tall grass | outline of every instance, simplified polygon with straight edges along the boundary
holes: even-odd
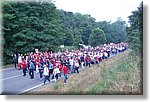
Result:
[[[106,69],[105,66],[105,62],[103,62],[103,65],[99,67],[101,67],[101,74],[100,79],[101,81],[95,85],[93,85],[90,89],[90,94],[140,94],[144,93],[142,91],[143,87],[142,82],[142,62],[140,58],[140,57],[133,55],[129,55],[126,59],[121,61],[121,63],[114,65],[113,66],[111,69]]]

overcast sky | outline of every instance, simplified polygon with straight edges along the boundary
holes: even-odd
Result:
[[[117,18],[120,17],[125,21],[127,22],[128,20],[128,16],[130,16],[132,11],[137,10],[137,8],[142,1],[143,0],[52,0],[55,1],[54,3],[58,9],[62,9],[66,11],[71,11],[75,13],[77,12],[83,14],[89,14],[93,17],[96,18],[96,21],[104,21],[104,20],[108,21],[112,21],[112,22],[116,21]]]

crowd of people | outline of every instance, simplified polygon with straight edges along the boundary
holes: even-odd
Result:
[[[126,50],[128,46],[128,44],[122,42],[117,44],[112,43],[108,44],[105,44],[101,46],[85,48],[80,48],[80,50],[75,50],[67,51],[69,50],[64,51],[52,52],[31,52],[26,54],[22,54],[18,53],[19,54],[14,54],[13,57],[15,68],[16,68],[23,71],[23,76],[26,76],[27,71],[28,72],[30,77],[30,79],[34,79],[35,75],[35,73],[40,75],[39,76],[40,81],[44,80],[43,83],[44,85],[47,81],[51,82],[52,81],[56,81],[63,76],[64,76],[64,84],[66,84],[68,78],[68,74],[79,73],[79,68],[83,68],[90,67],[92,63],[93,64],[97,64],[101,62],[102,60],[106,60],[112,55],[122,52]]]

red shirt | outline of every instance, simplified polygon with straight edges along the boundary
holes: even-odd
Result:
[[[99,59],[97,56],[96,58],[97,62]]]
[[[39,58],[35,60],[37,66],[39,64],[40,60]]]
[[[64,66],[63,71],[64,69],[64,74],[68,74],[68,67],[66,66]]]
[[[78,58],[76,56],[75,60],[78,61]]]
[[[86,62],[88,62],[90,60],[88,56],[86,56]]]
[[[23,60],[22,67],[24,70],[26,67],[26,60]]]
[[[60,72],[62,72],[62,64],[59,64],[58,67]]]

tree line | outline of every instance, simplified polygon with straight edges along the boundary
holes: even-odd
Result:
[[[128,27],[128,30],[126,30],[127,26],[125,22],[120,18],[117,19],[116,22],[111,23],[113,22],[102,21],[96,22],[96,19],[90,15],[86,14],[75,13],[62,10],[58,10],[54,4],[52,3],[41,3],[43,4],[36,2],[3,2],[2,5],[3,10],[2,14],[2,18],[3,22],[2,25],[3,43],[3,57],[4,55],[3,63],[6,64],[11,63],[12,59],[11,55],[14,53],[26,53],[32,51],[36,48],[37,48],[41,51],[54,51],[58,50],[60,45],[70,46],[74,46],[78,48],[80,42],[81,43],[87,45],[95,46],[106,43],[112,43],[110,42],[116,43],[123,42],[127,41],[127,37],[131,38],[130,37],[133,28],[131,23],[131,27]],[[134,22],[131,19],[130,22]]]
[[[130,46],[130,48],[134,50],[135,54],[137,54],[142,57],[141,58],[143,57],[143,2],[141,2],[138,8],[136,9],[138,10],[132,11],[132,14],[128,17],[129,19],[130,27],[128,27],[126,28],[127,36],[127,40]]]

